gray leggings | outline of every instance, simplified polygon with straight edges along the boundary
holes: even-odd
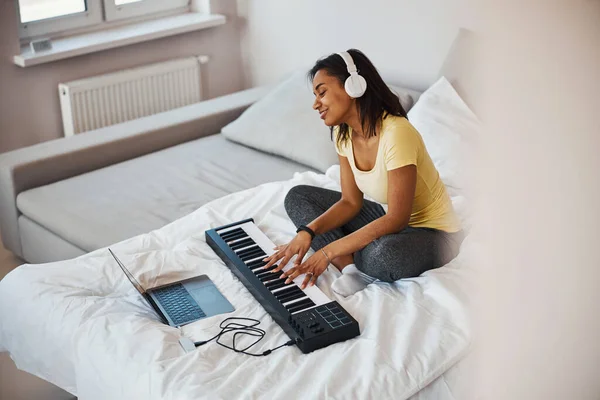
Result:
[[[354,253],[354,262],[358,269],[370,276],[386,282],[392,282],[403,278],[416,277],[424,272],[444,265],[456,257],[461,243],[464,237],[463,232],[450,233],[430,228],[414,228],[409,226],[400,232],[383,236],[375,240],[360,250]],[[292,188],[285,198],[285,208],[289,216],[296,226],[308,224],[319,216],[341,199],[341,192],[305,185],[300,185]],[[375,202],[364,200],[359,214],[347,224],[323,234],[316,236],[310,245],[315,251],[361,228],[385,214],[383,207]]]

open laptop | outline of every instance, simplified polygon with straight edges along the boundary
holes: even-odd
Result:
[[[127,269],[109,247],[109,251],[131,283],[156,312],[164,323],[174,327],[180,326],[215,315],[234,311],[234,307],[221,293],[207,275],[203,275],[145,290]]]

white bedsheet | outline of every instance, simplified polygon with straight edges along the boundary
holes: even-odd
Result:
[[[327,272],[319,279],[318,286],[351,313],[360,324],[361,336],[305,355],[294,346],[282,348],[265,357],[252,357],[234,353],[212,342],[186,354],[178,342],[181,335],[197,340],[206,339],[219,332],[218,324],[228,316],[258,318],[268,335],[251,351],[257,352],[280,345],[289,339],[205,242],[204,230],[251,217],[275,244],[285,243],[293,237],[294,228],[283,207],[283,199],[292,185],[307,184],[339,190],[336,167],[332,167],[325,175],[308,172],[298,173],[289,181],[270,183],[227,196],[207,204],[191,214],[155,231],[110,246],[144,286],[149,287],[206,273],[236,308],[233,313],[205,319],[178,329],[161,324],[122,273],[105,248],[71,260],[39,265],[24,265],[9,273],[0,283],[0,350],[9,351],[18,368],[43,378],[84,399],[135,399],[328,398],[345,399],[368,398],[408,398],[443,374],[465,354],[471,341],[467,309],[474,267],[468,261],[472,242],[466,238],[460,255],[445,267],[429,272],[418,278],[402,280],[392,284],[378,282],[345,300],[328,290],[335,273]]]

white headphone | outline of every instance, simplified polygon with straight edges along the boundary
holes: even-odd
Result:
[[[360,75],[358,74],[356,66],[351,56],[348,52],[341,52],[337,55],[340,55],[347,65],[347,69],[350,75],[345,82],[344,86],[347,93],[350,97],[355,98],[361,97],[365,92],[367,88],[367,84],[365,79]]]

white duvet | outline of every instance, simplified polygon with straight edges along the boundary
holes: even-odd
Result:
[[[195,340],[207,339],[218,333],[220,322],[228,316],[257,318],[268,334],[251,351],[257,353],[287,342],[287,336],[205,242],[204,230],[251,217],[273,242],[280,245],[293,237],[294,228],[283,207],[284,196],[293,185],[306,184],[339,190],[338,169],[334,166],[324,175],[309,172],[298,173],[289,181],[270,183],[230,195],[207,204],[191,214],[155,231],[110,246],[143,286],[149,287],[206,273],[235,307],[235,312],[201,320],[179,329],[163,325],[125,277],[105,248],[74,259],[40,265],[24,265],[11,272],[0,283],[0,350],[8,351],[18,367],[55,384],[84,399],[221,399],[244,398],[260,399],[325,398],[345,399],[384,398],[403,399],[411,396],[440,376],[464,355],[471,340],[467,310],[473,267],[467,260],[472,245],[468,237],[458,257],[446,266],[413,279],[407,279],[391,284],[376,282],[363,291],[345,299],[328,290],[335,273],[329,270],[319,279],[318,286],[333,299],[338,301],[360,324],[361,336],[305,355],[294,346],[282,348],[265,357],[253,357],[235,353],[212,342],[186,354],[178,342],[182,335]]]

